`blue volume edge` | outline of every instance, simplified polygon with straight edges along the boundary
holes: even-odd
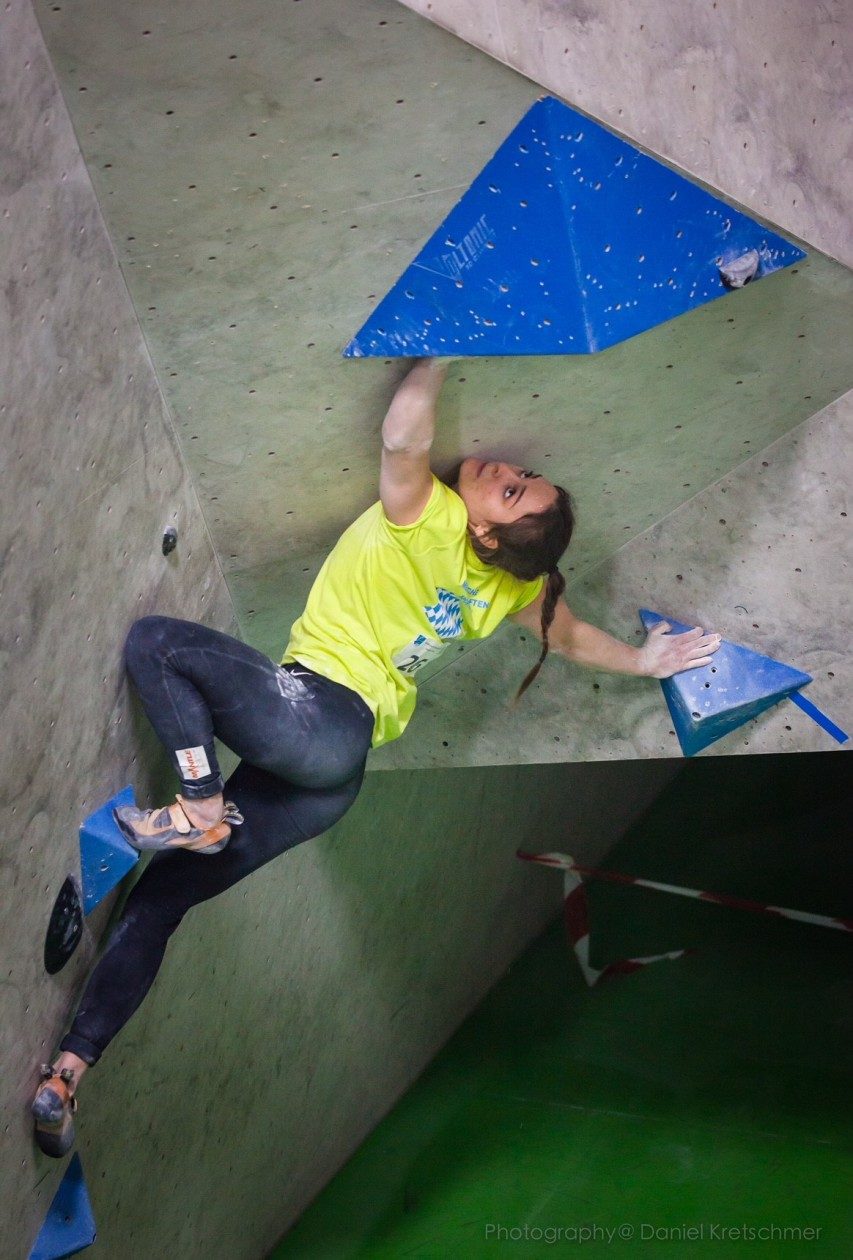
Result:
[[[792,692],[789,698],[795,704],[818,725],[822,728],[834,739],[839,743],[845,743],[849,737],[844,731],[832,722],[830,718],[799,692]]]

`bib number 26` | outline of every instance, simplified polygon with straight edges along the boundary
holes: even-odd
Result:
[[[429,638],[422,633],[392,657],[393,665],[402,673],[408,675],[414,675],[427,664],[439,656],[445,650],[446,644]]]

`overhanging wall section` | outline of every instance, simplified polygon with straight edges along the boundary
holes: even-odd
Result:
[[[255,647],[279,655],[321,564],[341,531],[377,497],[380,422],[402,364],[341,360],[340,351],[542,89],[391,0],[362,0],[356,21],[341,0],[282,5],[275,0],[246,0],[240,5],[152,0],[143,22],[130,0],[83,0],[73,8],[38,1],[37,9],[235,599],[242,630]],[[568,486],[577,498],[579,525],[563,568],[572,584],[722,477],[838,398],[853,385],[847,344],[853,335],[853,274],[811,247],[804,262],[594,356],[483,358],[456,363],[443,390],[433,459],[443,469],[467,452],[511,459]],[[476,689],[464,715],[450,702],[426,730],[435,688],[425,679],[417,727],[387,753],[412,765],[455,764],[539,760],[542,728],[554,718],[540,692],[528,693],[512,724],[497,707],[510,699],[528,664],[503,642],[502,691]],[[640,739],[629,721],[600,730],[591,679],[583,675],[563,712],[571,740],[550,738],[550,752],[567,760],[590,749],[588,730],[636,756],[661,756],[660,742]],[[687,538],[680,565],[701,566],[705,539]],[[657,684],[635,684],[630,703],[659,702]],[[624,639],[634,631],[634,611],[610,627]],[[488,741],[479,738],[480,714],[491,727]],[[635,85],[626,77],[620,90],[632,98]],[[663,600],[668,573],[653,585]]]
[[[571,838],[579,857],[597,858],[674,771],[669,764],[617,778],[560,767],[370,776],[358,806],[333,835],[308,845],[191,917],[175,940],[151,998],[82,1087],[78,1141],[98,1223],[100,1255],[254,1256],[278,1237],[507,965],[559,908],[559,892],[548,875],[517,863],[514,848]],[[52,901],[68,871],[77,872],[77,832],[81,819],[128,781],[145,801],[172,790],[158,750],[125,680],[121,657],[123,634],[136,616],[155,611],[234,628],[232,606],[32,11],[26,0],[15,0],[0,16],[0,76],[4,122],[2,209],[9,247],[3,258],[4,452],[2,483],[4,710],[0,862],[3,883],[1,1061],[6,1082],[2,1139],[0,1253],[16,1260],[28,1254],[64,1168],[34,1151],[28,1107],[38,1063],[51,1057],[96,948],[100,917],[68,967],[50,979],[42,970],[43,938]],[[164,558],[159,539],[168,523],[179,529],[178,549]],[[269,1112],[268,1089],[284,1082],[277,1112]],[[199,1113],[196,1091],[202,1079],[212,1102]],[[237,1113],[244,1119],[241,1133],[223,1119]],[[276,1140],[282,1160],[269,1159]]]

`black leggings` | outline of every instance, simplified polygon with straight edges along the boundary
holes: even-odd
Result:
[[[226,798],[235,802],[245,818],[223,850],[210,856],[180,850],[155,854],[132,892],[106,949],[93,972],[71,1028],[60,1045],[92,1065],[138,1007],[156,977],[168,940],[188,909],[219,894],[284,851],[329,829],[354,802],[361,785],[374,722],[370,709],[357,693],[295,663],[282,667],[239,640],[196,624],[164,617],[148,617],[134,623],[126,643],[126,661],[152,725],[172,758],[186,798],[216,795],[224,786],[213,748],[214,734],[244,759],[224,785]]]

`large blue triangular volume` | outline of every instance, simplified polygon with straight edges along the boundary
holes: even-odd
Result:
[[[710,665],[684,672],[660,681],[682,750],[686,756],[691,756],[811,682],[811,676],[745,647],[723,640]],[[672,634],[689,630],[691,626],[642,608],[639,614],[645,630],[664,620],[670,625]]]
[[[595,353],[726,294],[718,266],[756,251],[757,279],[804,258],[803,251],[601,126],[549,96],[534,104],[343,352],[346,357],[553,354]]]
[[[76,1254],[93,1244],[96,1238],[96,1227],[79,1155],[73,1155],[52,1202],[41,1230],[30,1254],[29,1260],[59,1260]]]
[[[127,843],[112,815],[114,807],[134,804],[133,790],[129,785],[85,820],[80,829],[81,872],[83,891],[84,912],[87,916],[121,880],[139,859],[139,853]]]

